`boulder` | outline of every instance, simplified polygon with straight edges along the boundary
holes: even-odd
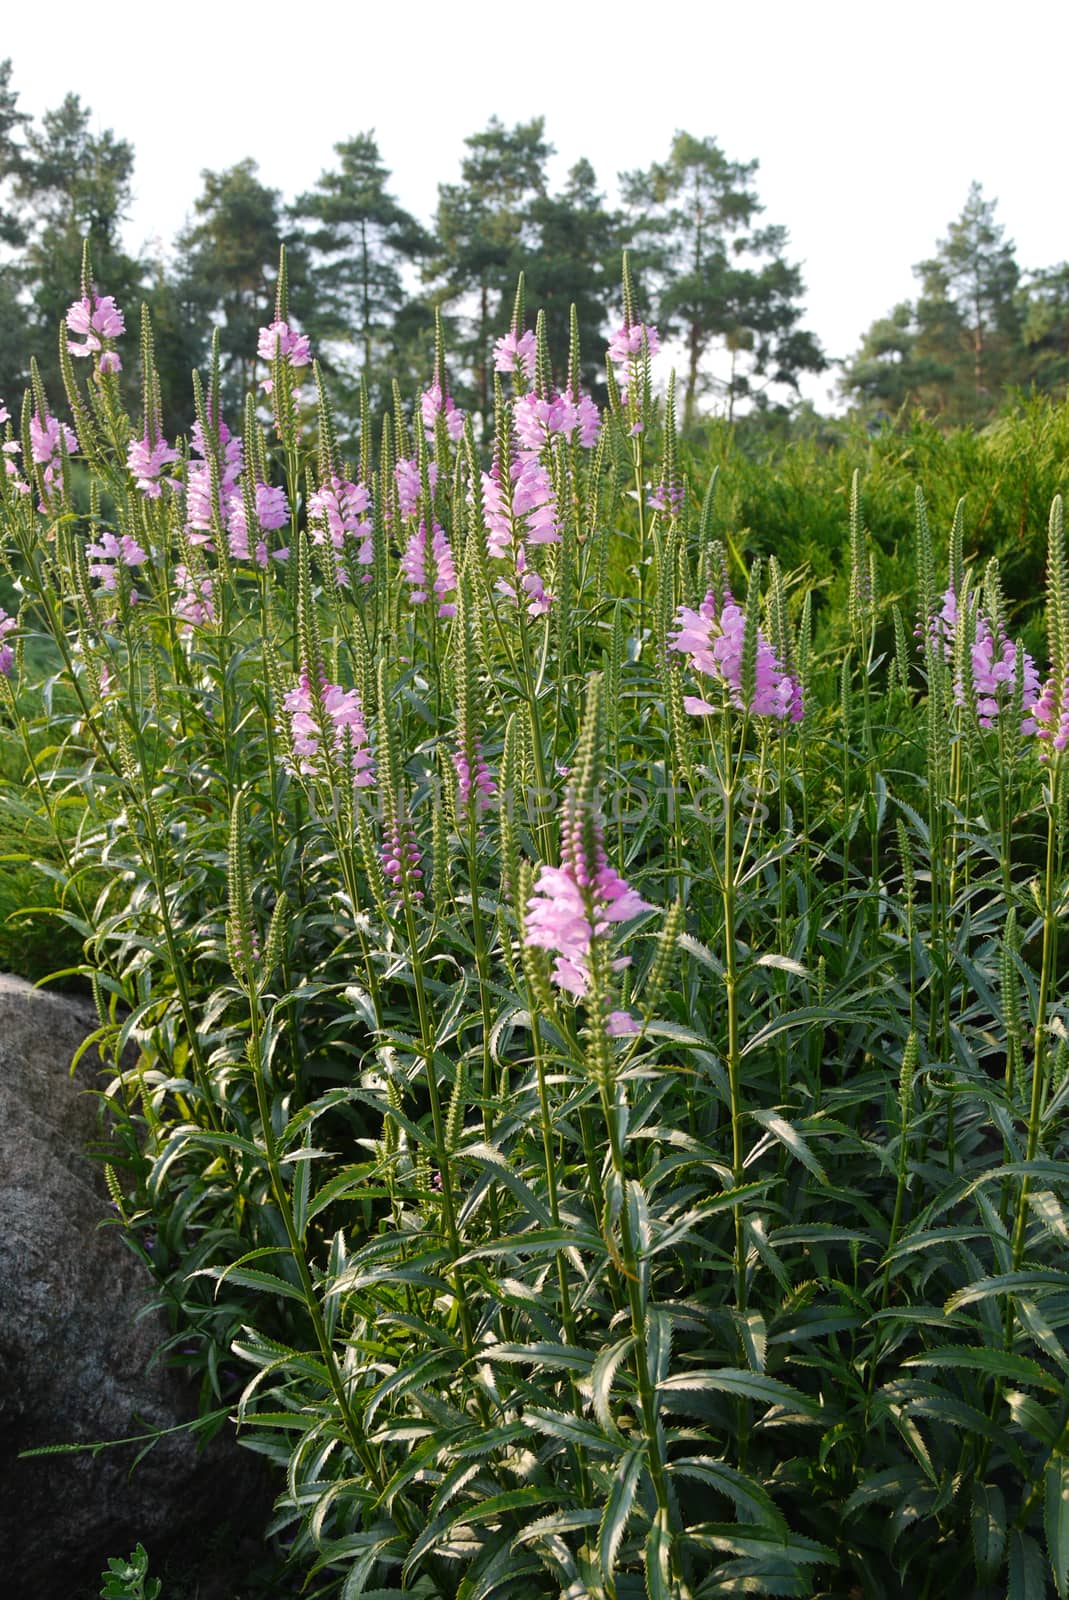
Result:
[[[80,1584],[97,1578],[109,1555],[127,1555],[140,1540],[159,1571],[159,1553],[228,1519],[260,1529],[266,1508],[260,1464],[223,1432],[201,1451],[195,1435],[182,1431],[163,1439],[132,1469],[139,1445],[18,1460],[23,1449],[53,1444],[117,1440],[182,1423],[196,1415],[196,1398],[179,1372],[151,1359],[168,1331],[157,1312],[143,1313],[154,1285],[115,1227],[99,1226],[113,1214],[99,1166],[84,1153],[98,1135],[98,1099],[86,1090],[100,1067],[95,1051],[88,1051],[72,1079],[71,1058],[96,1022],[92,1006],[0,974],[0,1483],[0,1563],[5,1597],[68,1600]]]

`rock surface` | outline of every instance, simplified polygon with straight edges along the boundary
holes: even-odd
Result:
[[[110,1441],[181,1423],[196,1414],[196,1401],[178,1372],[150,1362],[167,1329],[154,1313],[138,1319],[153,1286],[115,1229],[98,1226],[111,1213],[99,1169],[84,1151],[97,1135],[97,1100],[85,1090],[100,1063],[89,1051],[72,1080],[68,1067],[77,1048],[96,1023],[92,1007],[0,974],[0,1489],[0,1590],[7,1600],[68,1600],[79,1584],[97,1578],[108,1556],[125,1555],[141,1540],[156,1563],[156,1552],[227,1518],[251,1523],[266,1510],[258,1462],[224,1435],[199,1452],[194,1435],[183,1432],[160,1441],[131,1473],[137,1446],[18,1461],[19,1450],[55,1443]]]

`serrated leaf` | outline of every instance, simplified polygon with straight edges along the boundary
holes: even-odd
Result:
[[[982,1278],[951,1295],[947,1300],[944,1308],[948,1316],[967,1305],[1005,1294],[1025,1294],[1034,1295],[1069,1290],[1069,1274],[1050,1270],[1024,1270]]]
[[[595,1416],[603,1431],[610,1437],[618,1435],[619,1431],[611,1412],[611,1400],[612,1388],[619,1365],[630,1353],[635,1344],[634,1336],[630,1335],[600,1352],[593,1365],[590,1379],[592,1404]]]
[[[1045,1473],[1044,1525],[1048,1555],[1059,1600],[1066,1600],[1069,1577],[1069,1457],[1057,1450],[1048,1462]]]
[[[641,1445],[631,1450],[621,1457],[615,1471],[598,1534],[598,1558],[606,1585],[613,1585],[616,1557],[630,1517],[637,1487],[646,1458],[645,1446]]]
[[[217,1292],[224,1279],[228,1283],[253,1289],[259,1292],[275,1294],[305,1304],[305,1297],[303,1291],[272,1274],[245,1268],[232,1267],[227,1269],[213,1268],[202,1268],[190,1273],[188,1277],[208,1276],[217,1280]]]
[[[976,1483],[973,1487],[973,1492],[970,1523],[978,1576],[985,1583],[993,1581],[1002,1562],[1006,1539],[1006,1517],[1004,1497],[998,1486]]]
[[[822,1406],[789,1385],[769,1376],[740,1369],[723,1368],[698,1370],[669,1377],[658,1388],[658,1397],[668,1400],[670,1409],[677,1409],[672,1403],[673,1397],[718,1392],[744,1397],[766,1406],[784,1406],[816,1418],[820,1413]]]
[[[669,1474],[688,1477],[707,1484],[726,1497],[735,1505],[740,1520],[751,1520],[776,1536],[786,1538],[788,1530],[786,1520],[764,1489],[751,1478],[724,1462],[712,1457],[698,1456],[675,1459],[669,1463]]]
[[[664,1522],[665,1513],[659,1510],[651,1525],[645,1546],[644,1557],[647,1594],[649,1600],[673,1600],[671,1577],[671,1557],[672,1545],[671,1536]]]
[[[909,1357],[901,1364],[906,1368],[953,1368],[1006,1378],[1016,1382],[1036,1384],[1053,1392],[1062,1392],[1063,1385],[1049,1374],[1038,1362],[1022,1356],[984,1346],[946,1346],[931,1351],[921,1356]]]
[[[828,1184],[827,1173],[802,1136],[792,1124],[774,1111],[758,1110],[751,1115],[774,1138],[778,1141],[823,1184]]]
[[[597,1425],[584,1418],[569,1413],[537,1407],[526,1410],[522,1420],[531,1429],[579,1447],[592,1450],[599,1454],[617,1455],[619,1448],[618,1440],[603,1435]]]
[[[1034,1539],[1018,1530],[1014,1530],[1011,1535],[1009,1552],[1007,1600],[1046,1600],[1047,1592],[1046,1578],[1042,1554]]]

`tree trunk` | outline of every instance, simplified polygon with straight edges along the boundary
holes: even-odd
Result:
[[[698,322],[692,321],[689,328],[688,347],[688,371],[683,414],[684,431],[694,425],[695,415],[697,379],[700,356],[700,332]]]
[[[372,357],[371,340],[369,271],[366,220],[362,218],[360,223],[361,241],[362,303],[364,359],[364,376],[369,377]]]

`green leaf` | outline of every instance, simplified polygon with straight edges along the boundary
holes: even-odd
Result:
[[[619,1448],[618,1440],[605,1436],[594,1423],[570,1413],[535,1407],[524,1412],[523,1420],[527,1426],[534,1430],[573,1445],[602,1454],[617,1455]]]
[[[650,1528],[645,1547],[645,1573],[648,1600],[674,1600],[671,1576],[671,1562],[672,1542],[670,1533],[665,1525],[665,1513],[659,1510]]]
[[[732,1501],[740,1520],[754,1521],[776,1537],[786,1538],[788,1530],[786,1520],[764,1489],[751,1478],[724,1462],[706,1455],[672,1460],[668,1468],[670,1474],[692,1478],[708,1485]]]
[[[637,1487],[646,1458],[646,1446],[640,1445],[627,1452],[618,1462],[601,1522],[598,1538],[598,1555],[603,1577],[607,1585],[613,1585],[616,1557],[630,1517]]]
[[[191,1273],[187,1277],[208,1276],[217,1280],[217,1292],[223,1281],[265,1293],[275,1294],[305,1304],[305,1297],[302,1290],[271,1274],[244,1268],[231,1267],[226,1269],[214,1268],[200,1268]]]
[[[1069,1577],[1069,1456],[1057,1450],[1048,1461],[1045,1474],[1044,1524],[1047,1548],[1059,1600],[1066,1600]]]
[[[1069,1290],[1069,1274],[1051,1270],[1024,1270],[983,1278],[951,1295],[945,1303],[945,1313],[950,1315],[967,1305],[1002,1295],[1024,1293],[1032,1295]]]
[[[1006,1516],[1004,1498],[998,1486],[974,1483],[971,1512],[971,1531],[978,1576],[985,1584],[993,1581],[1002,1562],[1006,1540]]]
[[[1015,1529],[1011,1536],[1009,1556],[1007,1600],[1045,1600],[1048,1592],[1042,1554],[1034,1539]]]
[[[752,1116],[771,1136],[777,1140],[823,1184],[828,1184],[827,1173],[810,1148],[806,1141],[788,1121],[774,1112],[765,1110],[756,1110]]]
[[[595,1416],[604,1433],[611,1437],[620,1433],[611,1412],[611,1400],[612,1388],[619,1365],[628,1356],[635,1344],[634,1336],[630,1335],[601,1351],[595,1361],[591,1373],[591,1390],[592,1404]]]
[[[822,1413],[820,1405],[789,1385],[769,1376],[740,1369],[723,1368],[697,1370],[667,1378],[658,1388],[658,1398],[665,1400],[669,1409],[687,1410],[687,1405],[675,1403],[675,1396],[685,1397],[716,1392],[721,1392],[750,1399],[765,1406],[783,1406],[816,1419]]]
[[[907,1358],[902,1364],[905,1368],[944,1367],[971,1371],[1024,1383],[1036,1384],[1053,1392],[1062,1393],[1063,1385],[1049,1374],[1038,1362],[1022,1356],[984,1346],[947,1346],[930,1351],[924,1355]]]
[[[548,1210],[513,1168],[499,1150],[484,1143],[465,1148],[457,1153],[457,1161],[472,1161],[509,1188],[519,1201],[522,1208],[543,1228],[549,1228],[552,1224],[552,1218]],[[470,1201],[457,1216],[458,1227],[467,1220]]]

